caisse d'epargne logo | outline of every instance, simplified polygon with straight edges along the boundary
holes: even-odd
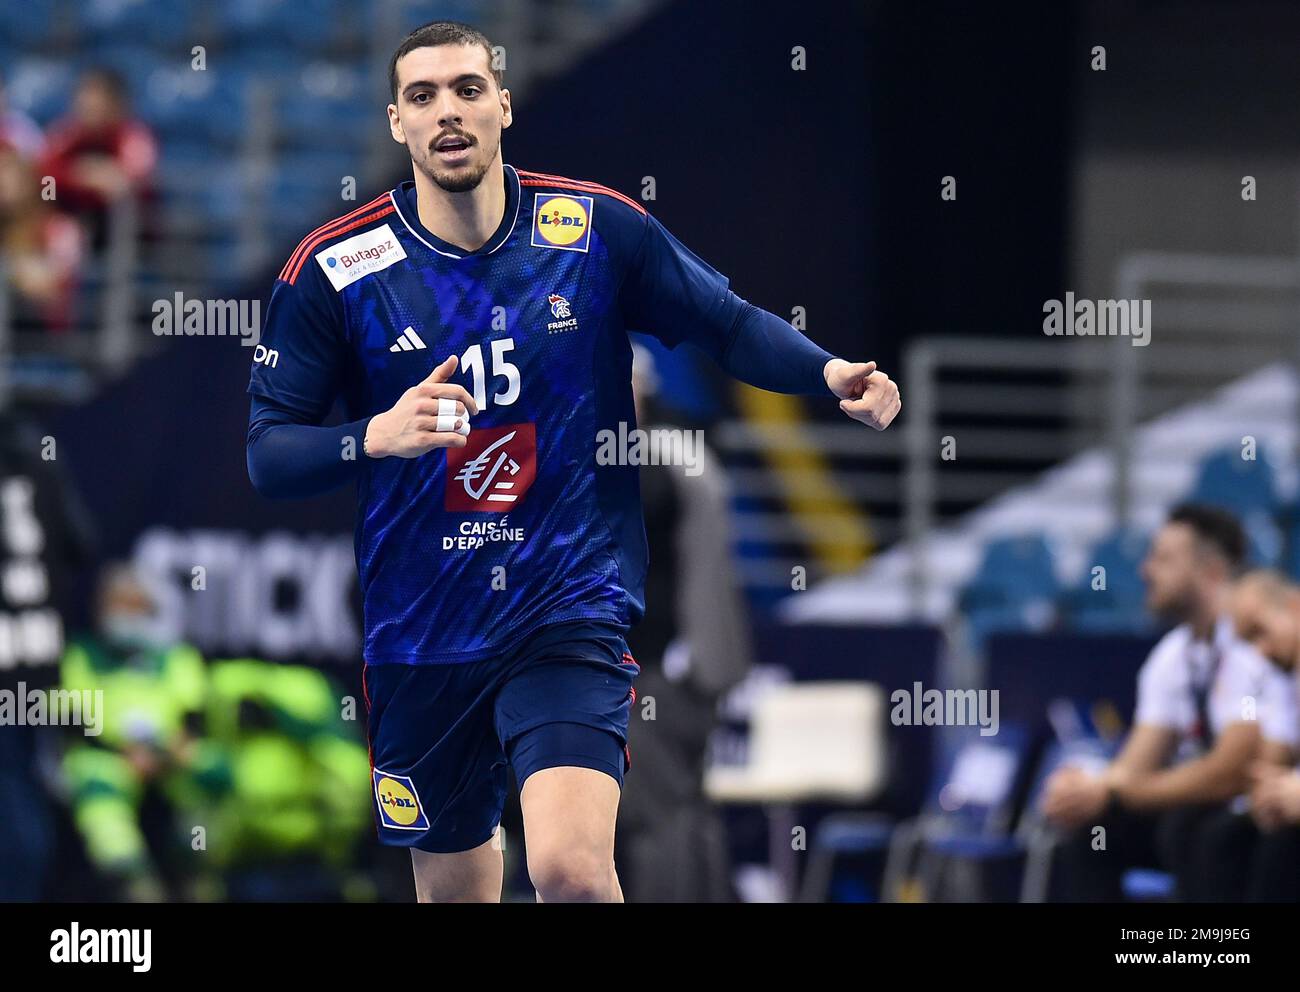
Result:
[[[505,514],[521,503],[536,475],[536,441],[534,424],[526,423],[489,428],[474,428],[464,448],[447,448],[445,509],[450,512],[486,512]]]

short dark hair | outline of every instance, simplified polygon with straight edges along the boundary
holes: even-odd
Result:
[[[411,31],[401,42],[390,60],[389,71],[390,88],[393,102],[397,103],[397,64],[401,57],[418,48],[446,45],[480,45],[487,52],[491,73],[499,89],[502,88],[502,71],[495,66],[495,55],[492,44],[482,32],[470,25],[461,22],[442,20],[425,24]]]
[[[1221,508],[1205,504],[1183,503],[1173,508],[1168,517],[1168,524],[1178,523],[1188,526],[1202,544],[1207,545],[1227,562],[1232,573],[1237,573],[1244,564],[1246,552],[1246,537],[1241,525],[1233,514]]]

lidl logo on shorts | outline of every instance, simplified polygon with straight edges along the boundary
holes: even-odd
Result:
[[[585,252],[589,250],[591,226],[594,207],[594,198],[587,196],[536,193],[534,205],[534,219],[531,242],[533,246]]]
[[[429,825],[410,777],[386,773],[376,769],[373,773],[375,792],[382,826],[394,829],[427,830]]]

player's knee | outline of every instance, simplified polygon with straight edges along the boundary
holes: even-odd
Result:
[[[539,854],[529,853],[529,872],[531,881],[545,903],[560,902],[596,902],[612,900],[614,893],[614,868],[609,859],[595,852],[571,849],[544,852]]]

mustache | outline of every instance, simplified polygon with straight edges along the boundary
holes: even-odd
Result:
[[[444,139],[454,137],[462,139],[470,146],[476,145],[478,141],[471,135],[457,131],[451,131],[438,134],[429,144],[427,149],[431,152],[435,150],[438,143]]]

